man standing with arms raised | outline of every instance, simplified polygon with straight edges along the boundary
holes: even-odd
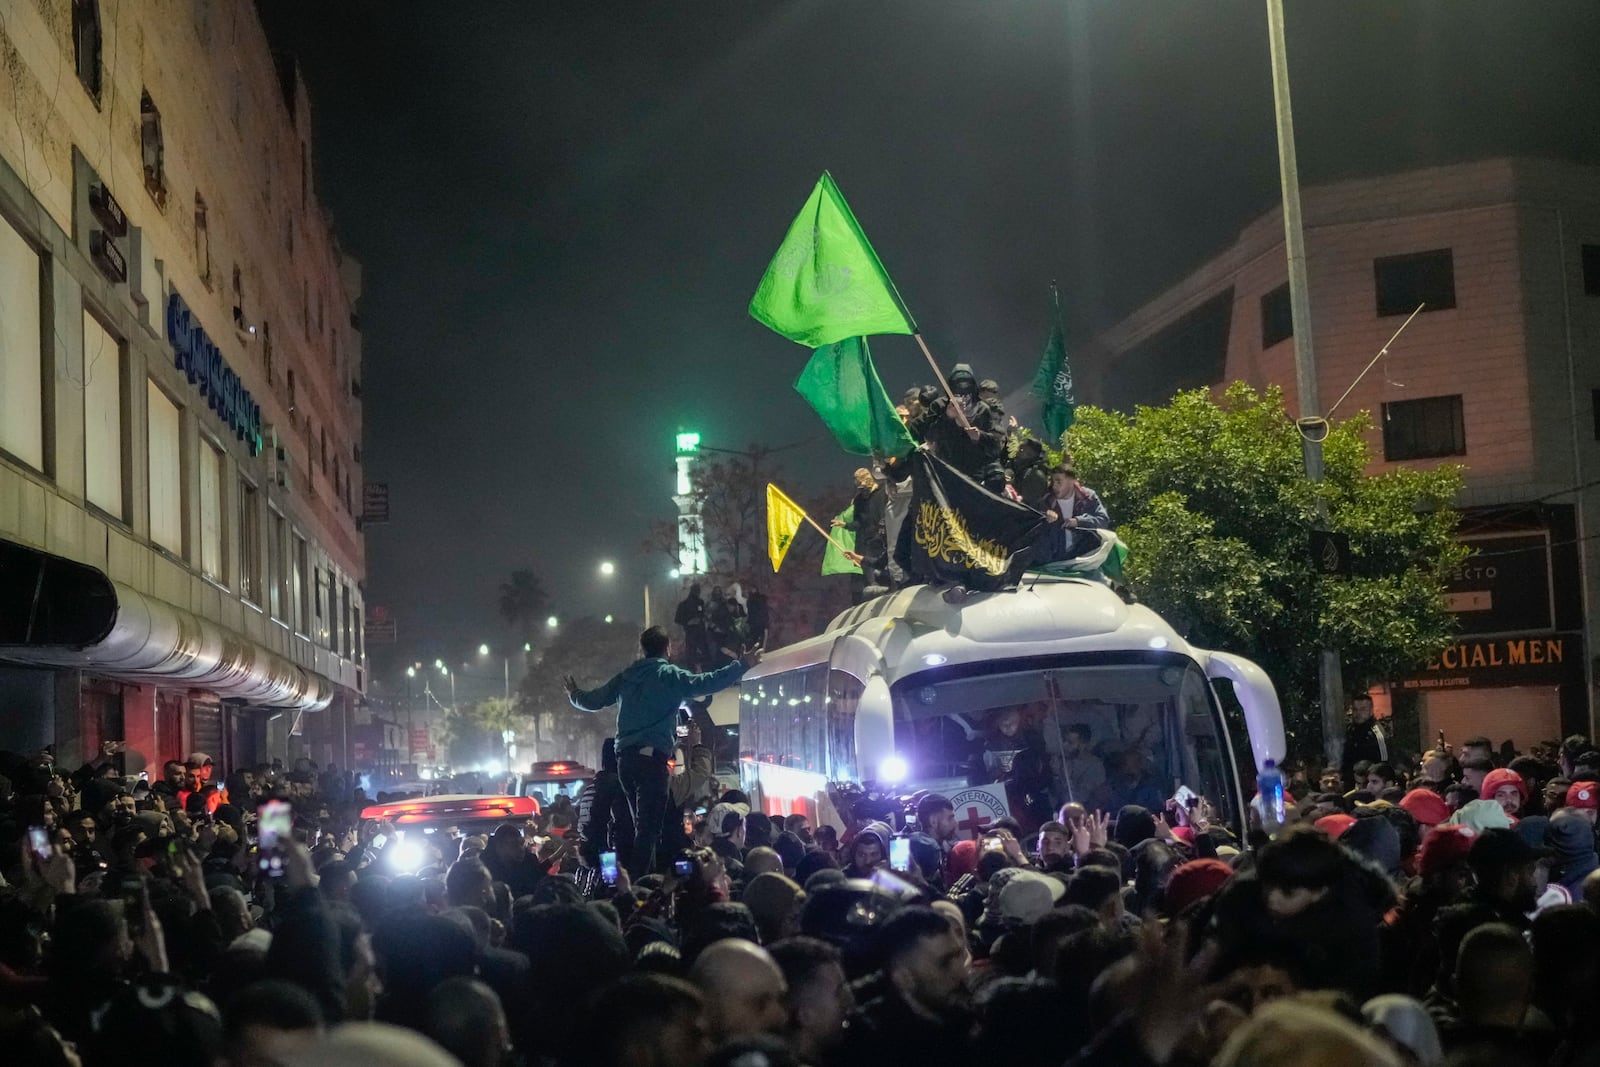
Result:
[[[696,674],[667,662],[670,638],[664,628],[652,626],[641,633],[640,644],[644,656],[597,689],[581,690],[570,675],[563,680],[572,705],[590,713],[620,702],[616,744],[621,784],[633,813],[636,834],[631,855],[625,857],[624,866],[637,876],[655,870],[655,849],[662,830],[670,782],[669,761],[676,741],[675,730],[679,706],[686,700],[706,696],[736,683],[745,671],[761,660],[759,645],[718,670]]]

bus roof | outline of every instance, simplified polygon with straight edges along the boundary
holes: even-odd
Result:
[[[865,602],[837,616],[822,635],[771,652],[744,677],[751,680],[826,661],[864,680],[876,666],[890,680],[932,666],[994,659],[999,645],[1007,657],[1057,654],[1061,652],[1157,649],[1192,654],[1197,652],[1161,617],[1142,605],[1127,603],[1105,583],[1081,578],[1041,577],[1009,592],[971,593],[922,585],[908,587]]]

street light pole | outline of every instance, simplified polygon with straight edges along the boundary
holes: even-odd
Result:
[[[1284,25],[1283,0],[1266,0],[1272,68],[1274,105],[1300,417],[1299,424],[1306,477],[1315,484],[1323,481],[1323,443],[1330,428],[1321,415],[1313,338]],[[1319,678],[1324,758],[1329,766],[1341,766],[1343,752],[1343,688],[1338,650],[1324,647],[1319,653]],[[1318,494],[1316,520],[1320,528],[1327,529],[1329,517],[1325,498]]]

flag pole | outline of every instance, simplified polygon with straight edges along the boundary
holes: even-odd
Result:
[[[832,186],[837,194],[837,206],[849,221],[856,233],[861,235],[862,244],[876,267],[892,298],[910,326],[912,335],[917,342],[935,375],[935,380],[944,392],[950,403],[955,404],[958,420],[964,429],[972,429],[971,424],[950,390],[944,376],[934,359],[909,309],[871,244],[866,241],[863,231],[829,171],[825,169],[821,180]]]
[[[944,392],[950,403],[955,405],[958,419],[964,429],[970,429],[971,425],[959,403],[955,399],[949,388],[944,376],[933,357],[920,332],[916,332],[912,335],[917,342],[935,375],[935,379]]]
[[[843,553],[850,555],[855,554],[853,550],[847,548],[833,537],[829,531],[825,529],[808,514],[802,511],[802,517],[816,529],[827,540]]]

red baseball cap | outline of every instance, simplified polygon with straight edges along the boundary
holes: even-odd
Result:
[[[1228,864],[1219,859],[1203,858],[1188,861],[1178,866],[1171,875],[1163,893],[1163,906],[1167,914],[1175,915],[1194,902],[1214,894],[1230,879],[1234,872]]]
[[[1572,784],[1567,791],[1565,801],[1565,807],[1583,809],[1600,809],[1600,783],[1592,781],[1580,781]]]
[[[1446,821],[1449,816],[1449,810],[1443,798],[1429,789],[1419,788],[1409,791],[1400,802],[1400,807],[1410,813],[1419,824],[1425,827],[1435,826]]]
[[[1524,803],[1529,799],[1529,790],[1524,779],[1518,773],[1505,768],[1499,768],[1488,773],[1485,777],[1480,790],[1480,799],[1493,800],[1496,792],[1502,785],[1511,784],[1517,788]]]
[[[1313,824],[1315,828],[1324,832],[1331,838],[1337,839],[1356,823],[1356,819],[1348,814],[1336,813],[1317,819]]]
[[[1468,826],[1447,824],[1434,827],[1424,836],[1418,853],[1417,866],[1418,873],[1424,878],[1440,873],[1459,863],[1466,862],[1472,846],[1479,835]]]

